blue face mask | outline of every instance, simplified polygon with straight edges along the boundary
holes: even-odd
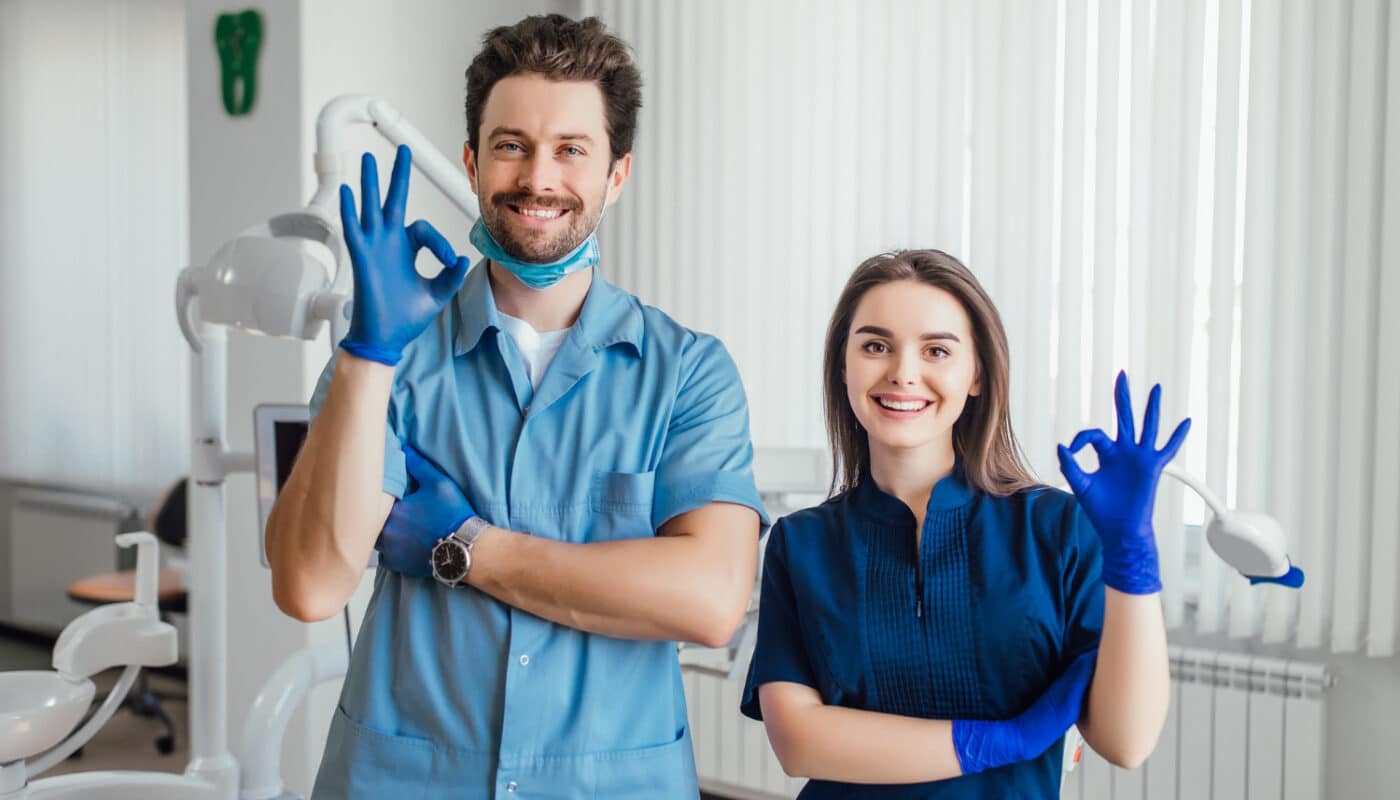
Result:
[[[482,219],[478,218],[469,235],[470,242],[482,255],[510,271],[523,283],[537,290],[551,287],[568,274],[594,266],[599,262],[600,252],[595,233],[590,235],[573,251],[556,261],[540,264],[518,260],[507,254],[487,229]]]
[[[519,260],[507,254],[486,227],[482,217],[478,217],[469,234],[469,241],[483,256],[507,269],[526,285],[537,290],[549,288],[571,273],[596,266],[600,258],[600,250],[596,237],[597,229],[601,224],[603,213],[593,231],[578,247],[558,260],[543,264]],[[603,201],[604,215],[610,194],[610,183]]]

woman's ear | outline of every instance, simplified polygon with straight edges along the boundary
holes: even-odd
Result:
[[[979,365],[973,381],[969,389],[968,394],[969,397],[976,397],[980,395],[981,391],[981,369]]]

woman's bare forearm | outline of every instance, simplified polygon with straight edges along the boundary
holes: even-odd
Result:
[[[1101,756],[1120,767],[1136,768],[1154,751],[1164,725],[1170,700],[1170,680],[1165,627],[1159,594],[1133,595],[1106,588],[1104,627],[1086,713],[1078,725],[1086,741]]]
[[[768,737],[785,772],[791,776],[848,783],[887,784],[921,783],[961,776],[962,772],[953,743],[951,721],[910,717],[823,704],[815,689],[795,683],[768,683],[758,688]]]

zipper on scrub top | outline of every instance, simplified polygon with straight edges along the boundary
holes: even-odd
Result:
[[[916,618],[922,619],[923,582],[922,567],[922,546],[923,536],[916,536],[915,571],[916,585],[915,583],[916,597]]]

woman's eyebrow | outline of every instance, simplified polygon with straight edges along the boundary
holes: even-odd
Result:
[[[920,335],[920,340],[949,340],[955,342],[961,342],[960,338],[956,334],[946,331],[940,331],[936,332],[927,332]],[[887,329],[872,325],[864,325],[855,331],[856,334],[866,333],[887,338],[894,338],[892,332]]]

